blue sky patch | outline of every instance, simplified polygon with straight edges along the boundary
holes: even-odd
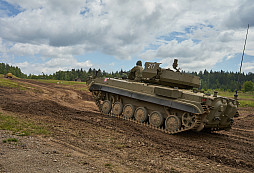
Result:
[[[21,10],[20,6],[15,6],[5,1],[1,0],[0,3],[0,9],[1,11],[5,11],[5,15],[10,16],[15,16],[25,10]]]
[[[218,71],[222,70],[227,71],[239,72],[240,70],[240,65],[242,57],[242,54],[238,53],[240,54],[237,54],[233,57],[229,59],[225,58],[224,58],[222,62],[217,63],[212,69],[214,71]],[[245,54],[243,59],[243,63],[245,63],[252,62],[254,60],[254,56],[247,55]],[[241,69],[243,70],[243,68]],[[243,72],[245,71],[241,71]]]
[[[86,7],[79,13],[82,15],[84,15],[90,12],[90,9]]]
[[[186,34],[187,33],[179,32],[172,32],[167,35],[165,35],[157,37],[157,39],[162,40],[168,41],[177,40],[178,42],[179,43],[185,40],[187,40],[186,36],[185,38]]]

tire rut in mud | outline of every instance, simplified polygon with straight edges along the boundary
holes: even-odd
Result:
[[[175,135],[170,135],[126,121],[117,118],[104,116],[97,112],[92,112],[88,110],[83,111],[62,105],[56,101],[44,99],[44,100],[33,98],[24,91],[12,90],[3,88],[0,92],[0,105],[2,109],[7,111],[25,114],[34,115],[38,117],[46,117],[46,121],[52,125],[62,122],[61,126],[66,125],[66,128],[69,128],[70,134],[67,134],[55,128],[51,129],[56,132],[55,137],[61,140],[83,149],[87,147],[82,144],[83,141],[80,138],[84,132],[82,130],[82,126],[89,125],[95,129],[100,128],[109,129],[130,138],[142,139],[146,147],[150,144],[156,144],[158,153],[164,153],[161,151],[177,151],[185,153],[205,159],[206,158],[215,162],[231,167],[250,171],[254,171],[254,163],[251,162],[254,160],[254,151],[253,132],[247,130],[252,130],[253,119],[254,115],[251,114],[241,119],[236,119],[234,126],[232,126],[241,130],[233,129],[229,132],[203,133],[187,132]],[[62,91],[66,88],[32,81],[36,85],[41,85],[53,89]],[[92,146],[88,146],[95,150],[107,153],[115,154],[114,152],[104,147]],[[82,91],[82,98],[89,101],[92,100],[90,95]],[[77,133],[72,132],[73,128]],[[139,164],[147,164],[146,162]],[[134,147],[133,145],[128,147]]]

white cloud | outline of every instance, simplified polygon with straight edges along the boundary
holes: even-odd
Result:
[[[42,74],[42,72],[44,73],[51,74],[55,73],[57,71],[62,70],[81,69],[81,68],[87,70],[93,66],[93,65],[90,61],[78,62],[77,61],[77,60],[73,58],[67,59],[58,58],[56,59],[52,59],[43,63],[30,63],[26,61],[21,63],[15,63],[12,65],[20,67],[24,73],[29,74]]]
[[[249,73],[247,72],[252,72],[253,74],[254,70],[254,60],[253,62],[243,63],[242,70],[242,72]]]
[[[174,58],[178,58],[183,70],[199,70],[212,68],[217,63],[230,58],[234,57],[235,54],[242,52],[247,23],[249,23],[253,30],[254,21],[253,14],[254,6],[251,0],[244,0],[207,1],[199,0],[191,1],[185,0],[179,1],[157,0],[152,1],[140,0],[135,1],[113,0],[89,0],[85,1],[81,0],[53,0],[49,1],[45,0],[38,1],[22,0],[8,0],[8,2],[21,11],[15,16],[8,17],[9,10],[0,12],[0,53],[2,61],[15,63],[16,57],[26,57],[26,62],[20,63],[21,66],[34,66],[39,69],[36,73],[42,70],[46,73],[50,73],[57,69],[72,68],[83,65],[89,66],[77,61],[76,56],[80,56],[90,52],[98,52],[113,56],[119,60],[126,61],[138,56],[146,60],[160,59],[160,61],[165,63]],[[250,33],[246,49],[246,54],[254,56],[254,34]],[[174,32],[183,33],[176,38],[162,39],[161,36],[167,36]],[[40,61],[44,62],[43,69],[38,66]],[[155,45],[155,48],[149,49],[150,45]],[[29,61],[28,59],[33,59],[33,63]],[[74,61],[73,67],[70,61]],[[26,72],[30,73],[28,67]],[[177,40],[181,37],[182,40]]]
[[[243,0],[236,4],[235,8],[231,10],[227,16],[226,16],[224,21],[226,26],[232,28],[236,28],[247,27],[247,24],[250,24],[250,26],[254,26],[254,18],[253,20],[254,12],[254,4],[252,0]]]

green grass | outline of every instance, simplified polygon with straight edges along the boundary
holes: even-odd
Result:
[[[50,83],[62,85],[69,85],[73,86],[73,89],[83,91],[89,91],[87,86],[86,83],[87,82],[80,82],[72,81],[68,81],[56,80],[36,79],[38,81],[46,83]],[[74,85],[84,85],[84,87],[76,86]]]
[[[26,85],[16,81],[11,80],[7,78],[2,77],[5,76],[1,74],[0,77],[0,86],[12,88],[16,88],[21,90],[25,90],[29,88],[31,88],[31,86]]]
[[[105,166],[107,168],[112,172],[113,172],[113,165],[110,163],[106,163]]]
[[[253,99],[254,101],[254,92],[249,92],[245,93],[241,92],[238,92],[238,98],[241,99]],[[217,94],[225,97],[234,97],[235,92],[221,91]]]
[[[81,82],[71,81],[57,80],[49,80],[41,79],[37,79],[38,81],[46,83],[52,83],[66,85],[71,85],[82,84],[86,84],[86,82]]]
[[[218,95],[226,97],[234,97],[235,92],[227,91],[223,91],[219,89],[214,89],[216,90],[212,89],[214,90],[209,89],[208,91],[212,94],[213,94],[215,90],[216,91],[218,92]],[[245,93],[241,91],[238,91],[238,97],[245,98],[247,98],[254,99],[254,92],[247,92]]]
[[[27,87],[15,81],[13,81],[9,79],[5,78],[0,78],[0,86],[12,88],[17,88],[22,90],[26,90],[27,88]]]
[[[18,139],[14,138],[10,138],[6,139],[1,142],[5,143],[9,142],[8,143],[14,142],[18,142]]]
[[[49,131],[48,131],[43,127],[36,125],[31,122],[27,121],[14,117],[7,115],[3,115],[1,112],[0,115],[0,129],[3,130],[9,130],[13,132],[15,134],[19,136],[26,136],[34,134],[47,135],[49,134]]]
[[[246,100],[238,100],[240,104],[240,107],[254,107],[254,101]]]
[[[67,81],[61,80],[55,80],[37,79],[29,79],[31,80],[35,80],[46,83],[50,83],[62,85],[70,85],[74,87],[73,89],[84,91],[88,91],[88,87],[86,86],[86,82]],[[34,87],[26,84],[20,83],[21,82],[11,80],[7,78],[6,77],[5,79],[3,74],[0,74],[0,86],[12,88],[16,88],[21,90],[34,89],[36,88]],[[77,86],[77,87],[74,85],[78,85],[80,84],[85,86],[83,87]]]
[[[239,91],[238,94],[238,100],[240,104],[240,107],[244,107],[246,106],[250,107],[254,107],[254,92],[247,92],[245,93],[241,91]],[[235,92],[226,91],[214,90],[209,90],[210,93],[213,93],[214,91],[218,91],[218,95],[225,97],[228,97],[233,98],[235,93]]]

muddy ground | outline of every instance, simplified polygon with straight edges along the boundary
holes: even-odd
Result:
[[[22,90],[0,87],[0,112],[27,120],[46,127],[52,133],[48,136],[16,136],[7,131],[0,131],[0,139],[4,139],[12,137],[18,138],[19,142],[15,145],[8,143],[0,143],[0,172],[254,172],[254,108],[239,108],[240,116],[236,118],[233,127],[230,131],[223,131],[211,133],[196,133],[191,131],[174,135],[170,135],[117,118],[100,115],[90,93],[86,90],[77,90],[85,86],[79,85],[71,86],[45,83],[32,80],[11,79],[30,86],[30,89]]]

